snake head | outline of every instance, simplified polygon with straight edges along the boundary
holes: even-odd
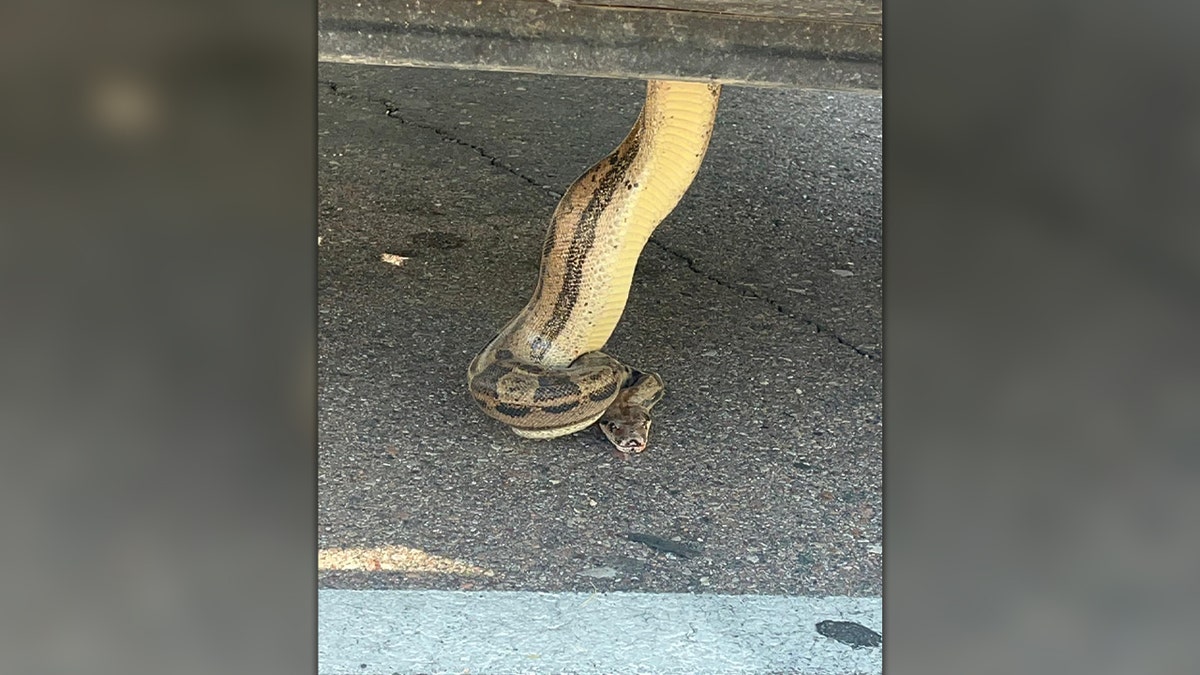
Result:
[[[621,455],[643,452],[647,447],[651,423],[650,409],[662,398],[663,388],[662,380],[657,374],[632,371],[631,382],[626,385],[598,421],[598,427]]]
[[[644,416],[639,419],[635,418],[621,417],[603,418],[597,423],[600,429],[608,440],[620,451],[624,453],[640,453],[647,448],[651,420],[648,416]]]

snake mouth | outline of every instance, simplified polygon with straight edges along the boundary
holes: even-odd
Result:
[[[640,453],[646,449],[647,444],[644,440],[638,439],[623,439],[618,444],[619,449],[623,451],[635,453]]]

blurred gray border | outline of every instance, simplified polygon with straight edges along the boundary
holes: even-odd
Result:
[[[0,649],[4,673],[311,673],[315,659],[313,433],[314,9],[268,5],[139,7],[79,4],[72,8],[16,5],[0,29],[0,79],[9,95],[0,124],[0,312],[0,437],[5,546]],[[887,673],[1027,672],[1200,673],[1195,651],[1197,591],[1196,258],[1200,82],[1194,17],[1182,3],[1009,3],[892,6],[886,15],[887,440]]]

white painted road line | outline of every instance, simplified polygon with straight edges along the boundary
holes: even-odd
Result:
[[[318,672],[322,675],[382,675],[426,673],[574,673],[582,675],[604,673],[789,673],[819,675],[881,674],[881,647],[852,647],[819,634],[814,626],[823,620],[850,621],[882,633],[882,598],[709,595],[650,593],[558,593],[355,590],[319,590],[318,595]]]

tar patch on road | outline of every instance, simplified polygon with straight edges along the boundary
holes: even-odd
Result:
[[[872,647],[878,647],[882,645],[882,637],[879,633],[856,622],[824,620],[816,624],[816,629],[819,634],[855,648]]]
[[[467,241],[464,237],[449,232],[435,231],[412,233],[409,238],[413,249],[428,249],[445,250],[461,248]]]
[[[698,556],[703,550],[699,545],[687,542],[678,542],[650,534],[631,532],[625,535],[631,541],[645,544],[655,551],[673,554],[683,558],[690,558]]]

